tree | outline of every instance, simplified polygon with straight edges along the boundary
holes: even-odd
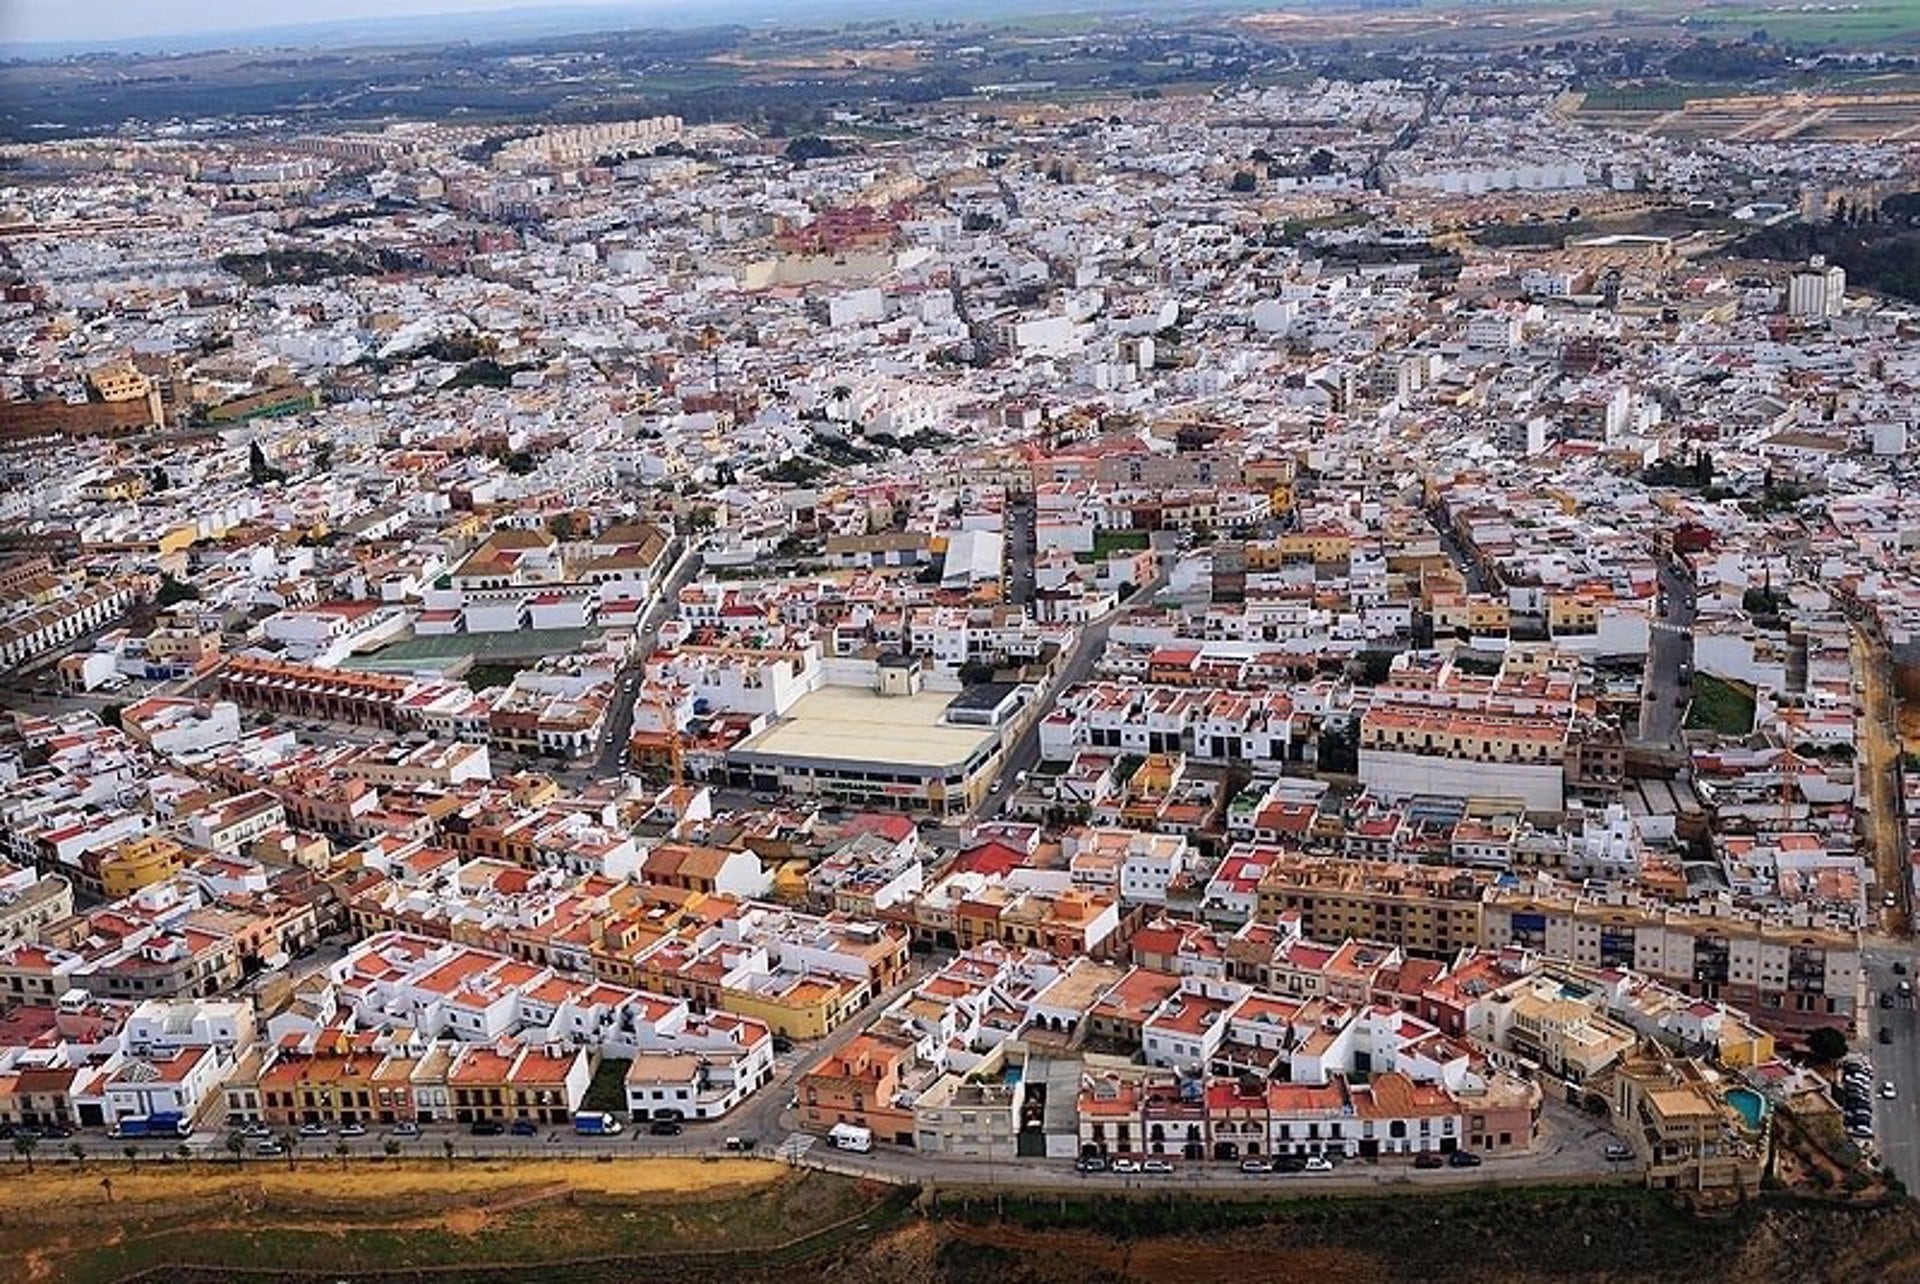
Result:
[[[334,1150],[336,1155],[341,1161],[342,1167],[345,1168],[352,1151],[352,1146],[343,1139],[336,1142]]]
[[[13,1139],[13,1150],[25,1160],[27,1171],[30,1175],[34,1171],[33,1154],[38,1145],[38,1138],[28,1135],[16,1135]]]
[[[192,1156],[192,1150],[183,1140],[175,1149],[174,1153],[175,1157],[183,1161],[189,1161]]]
[[[197,587],[190,583],[176,579],[171,574],[163,573],[160,586],[156,593],[155,602],[157,607],[164,609],[184,601],[199,600],[201,595]]]
[[[68,1152],[77,1165],[83,1165],[86,1157],[86,1151],[84,1145],[78,1141],[73,1141],[68,1147]]]
[[[455,1144],[451,1138],[443,1138],[442,1143],[443,1153],[450,1167],[455,1154]]]
[[[170,489],[171,481],[169,476],[164,468],[157,465],[151,469],[149,480],[150,490],[157,493]]]
[[[137,1160],[139,1153],[139,1149],[136,1145],[128,1144],[123,1147],[122,1152],[131,1167]]]
[[[237,1132],[231,1132],[226,1136],[225,1147],[236,1163],[241,1162],[246,1145],[246,1139]]]
[[[1257,187],[1257,177],[1250,171],[1242,170],[1235,173],[1230,183],[1230,191],[1237,193],[1250,193],[1255,191]]]
[[[295,1132],[287,1132],[278,1139],[286,1158],[290,1171],[295,1167],[295,1156],[300,1140],[299,1135]]]
[[[123,717],[126,705],[120,704],[109,704],[102,709],[99,716],[103,725],[119,730],[123,724]]]
[[[391,1157],[398,1156],[401,1152],[401,1146],[399,1142],[391,1138],[387,1138],[383,1143],[383,1151],[386,1156]]]
[[[566,543],[575,539],[579,536],[578,521],[573,512],[561,512],[550,518],[546,524],[548,532],[559,542]]]
[[[1809,1034],[1806,1040],[1807,1051],[1819,1062],[1832,1063],[1844,1057],[1848,1047],[1845,1035],[1838,1030],[1830,1027],[1820,1027]]]
[[[260,443],[256,440],[249,445],[249,483],[257,488],[269,482],[285,480],[285,473],[271,466]]]

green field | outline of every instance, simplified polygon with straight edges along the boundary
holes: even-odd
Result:
[[[1755,713],[1755,700],[1752,692],[1741,685],[1703,674],[1695,677],[1693,697],[1687,709],[1684,728],[1688,730],[1710,730],[1733,736],[1744,736],[1752,731]]]

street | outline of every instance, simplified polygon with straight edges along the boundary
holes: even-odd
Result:
[[[1038,713],[1030,720],[1004,756],[999,778],[1003,786],[989,795],[975,816],[976,821],[992,820],[1003,813],[1014,791],[1004,786],[1023,772],[1030,771],[1039,760],[1039,723],[1059,693],[1087,680],[1103,654],[1112,626],[1131,605],[1147,602],[1166,585],[1173,565],[1172,532],[1154,532],[1154,543],[1157,553],[1155,579],[1140,587],[1131,599],[1082,627],[1070,652],[1059,665],[1052,680],[1033,698]]]
[[[620,774],[620,759],[626,748],[634,718],[634,696],[647,659],[653,650],[659,628],[671,614],[677,612],[678,594],[693,579],[702,566],[700,551],[703,540],[688,540],[680,556],[670,570],[662,588],[641,620],[636,635],[631,662],[621,671],[620,684],[610,710],[600,749],[588,774],[594,777],[607,777]]]
[[[1659,591],[1656,615],[1651,624],[1638,739],[1644,744],[1662,747],[1678,746],[1689,685],[1682,680],[1683,665],[1691,667],[1695,608],[1694,585],[1685,564],[1672,557],[1657,558]]]
[[[1869,943],[1862,953],[1868,982],[1868,1032],[1861,1046],[1874,1067],[1874,1122],[1878,1147],[1885,1162],[1909,1185],[1920,1182],[1920,1036],[1920,1018],[1913,995],[1899,996],[1899,982],[1912,981],[1918,960],[1913,947],[1885,940]],[[1892,1081],[1898,1095],[1890,1100],[1877,1096],[1880,1082]],[[1881,1028],[1890,1031],[1891,1043],[1881,1044],[1877,1039]],[[1891,1008],[1879,1007],[1881,994],[1893,995]],[[1894,973],[1896,963],[1906,969],[1905,977]]]

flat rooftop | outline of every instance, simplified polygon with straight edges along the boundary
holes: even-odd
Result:
[[[959,768],[998,737],[996,730],[947,723],[943,717],[952,696],[925,692],[910,696],[882,696],[860,688],[826,687],[802,697],[782,720],[738,745],[735,754],[866,767]]]

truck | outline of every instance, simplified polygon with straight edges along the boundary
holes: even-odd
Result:
[[[859,1153],[869,1152],[872,1148],[872,1134],[870,1129],[845,1123],[835,1124],[828,1134],[831,1144],[837,1149]]]
[[[609,1112],[578,1112],[574,1119],[574,1129],[577,1135],[586,1136],[608,1136],[619,1135],[623,1130],[622,1123]]]
[[[150,1115],[121,1117],[111,1128],[109,1135],[115,1139],[152,1138],[183,1139],[193,1134],[193,1123],[177,1112],[161,1112]]]

